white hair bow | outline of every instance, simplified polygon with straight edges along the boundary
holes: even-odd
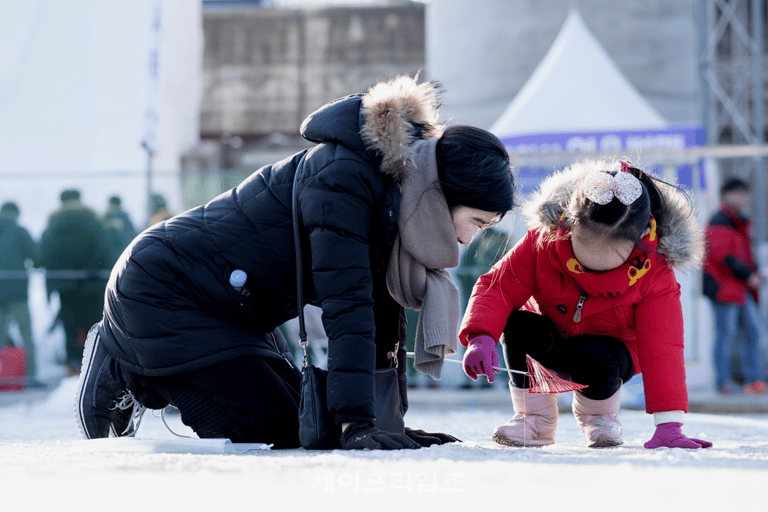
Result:
[[[630,205],[640,197],[642,193],[642,186],[639,180],[633,175],[624,171],[625,165],[620,161],[619,171],[614,175],[601,171],[588,174],[584,181],[583,186],[586,197],[597,204],[603,205],[607,204],[615,197],[625,205]]]

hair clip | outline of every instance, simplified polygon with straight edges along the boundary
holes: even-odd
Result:
[[[614,165],[612,169],[612,171],[629,173],[629,169],[631,165],[631,163],[626,161],[617,161]]]
[[[642,195],[642,186],[639,180],[633,175],[628,172],[618,172],[615,176],[605,172],[601,171],[591,173],[586,176],[583,185],[583,189],[587,198],[596,203],[602,205],[608,204],[615,197],[625,205],[630,205]],[[623,161],[621,164],[627,165]]]

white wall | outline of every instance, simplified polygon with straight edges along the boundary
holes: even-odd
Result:
[[[15,200],[22,211],[20,220],[37,238],[44,230],[48,216],[59,204],[59,193],[66,188],[80,188],[84,202],[102,213],[110,195],[119,194],[137,226],[143,227],[147,217],[146,194],[147,154],[141,146],[147,97],[152,14],[156,4],[161,8],[159,150],[153,162],[155,190],[165,195],[174,209],[181,209],[179,179],[180,155],[196,143],[199,135],[199,105],[202,87],[202,10],[200,0],[32,0],[20,1],[0,0],[0,202]]]

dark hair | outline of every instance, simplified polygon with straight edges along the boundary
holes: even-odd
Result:
[[[81,196],[79,191],[75,189],[67,189],[62,192],[60,196],[61,203],[64,202],[76,200],[80,200]]]
[[[732,178],[725,181],[721,187],[720,190],[721,195],[729,192],[736,191],[741,191],[745,192],[750,190],[749,184],[742,180],[738,178]]]
[[[109,204],[117,207],[121,206],[121,198],[117,196],[113,196],[109,198]]]
[[[14,202],[10,201],[3,204],[0,208],[0,212],[9,213],[17,217],[19,216],[20,212],[18,205]]]
[[[572,197],[568,207],[568,213],[573,225],[579,225],[601,238],[612,240],[625,240],[638,243],[649,224],[651,215],[655,218],[658,226],[663,221],[664,199],[655,181],[662,182],[639,168],[628,166],[627,171],[638,179],[642,187],[641,196],[628,206],[615,197],[605,205],[601,205],[587,198],[582,187],[578,187]],[[603,171],[613,176],[620,171]]]
[[[152,194],[152,200],[153,212],[157,212],[167,207],[167,203],[165,199],[162,195],[154,193],[156,194]]]
[[[439,181],[449,207],[466,206],[492,212],[504,213],[512,209],[514,201],[514,193],[513,180],[508,153],[499,139],[489,132],[476,127],[460,125],[447,128],[437,142],[436,155]]]

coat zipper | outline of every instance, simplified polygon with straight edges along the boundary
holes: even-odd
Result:
[[[582,311],[584,303],[586,299],[586,294],[582,293],[579,298],[579,299],[573,319],[573,321],[577,323],[581,321],[582,315]]]
[[[275,346],[276,350],[283,358],[288,364],[292,369],[294,366],[293,364],[287,357],[280,349],[275,334],[270,332],[269,335],[271,336]]]

